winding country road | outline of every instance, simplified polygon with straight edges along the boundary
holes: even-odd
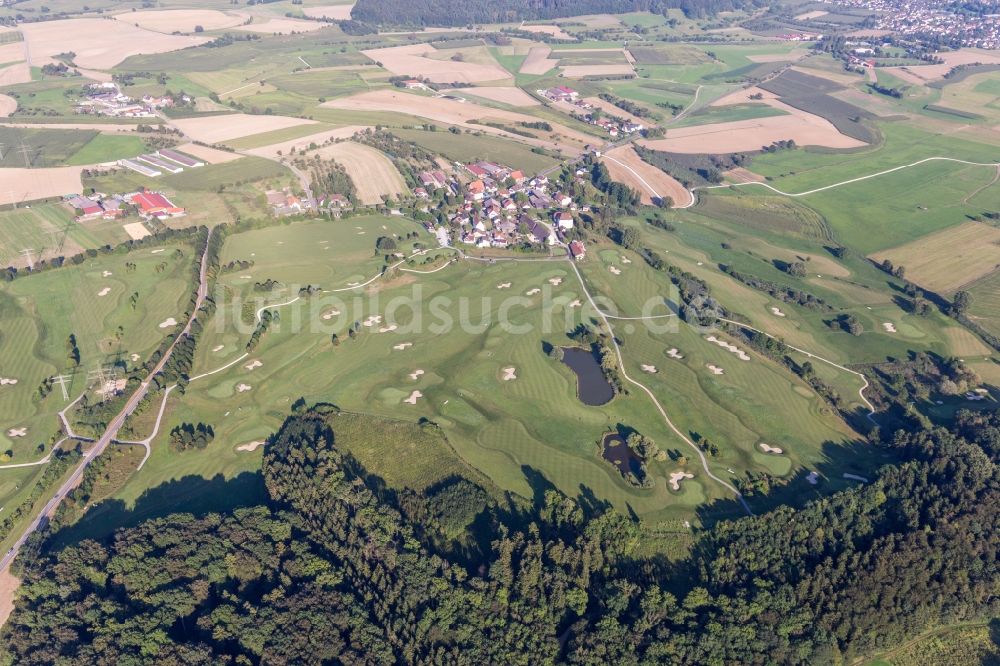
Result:
[[[122,410],[110,421],[103,434],[84,455],[74,471],[26,528],[10,550],[0,560],[0,572],[6,571],[32,533],[45,526],[61,502],[79,483],[86,469],[112,442],[123,424],[147,394],[152,380],[165,366],[183,335],[189,332],[193,321],[207,294],[208,245],[213,231],[210,228],[201,260],[199,275],[199,283],[195,303],[187,323],[168,348],[161,359],[127,401]]]

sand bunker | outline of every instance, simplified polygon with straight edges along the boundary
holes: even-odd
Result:
[[[236,388],[237,392],[242,393],[250,391],[252,388],[252,386],[244,383],[240,383]]]
[[[7,436],[11,438],[17,438],[26,436],[27,432],[27,427],[22,427],[20,428],[10,428],[7,432]]]
[[[214,354],[224,349],[225,345],[219,345],[215,346],[212,350]]]
[[[136,353],[132,353],[129,358],[133,362],[137,362],[140,360],[141,356]]]
[[[362,322],[363,326],[368,327],[372,327],[382,322],[382,315],[371,315]]]
[[[568,303],[567,307],[570,308],[577,308],[582,306],[582,302],[580,299],[576,299]]]
[[[98,293],[97,291],[97,296],[99,297],[103,297],[110,293],[111,289],[110,287],[103,287]]]
[[[657,368],[653,365],[641,364],[641,369],[645,372],[652,374],[654,374],[658,372]]]
[[[244,366],[246,370],[251,371],[263,365],[261,361],[255,359],[249,363]]]
[[[508,289],[510,288],[512,283],[510,282],[504,282],[506,283],[501,283],[497,285],[497,289]]]
[[[420,376],[426,373],[423,369],[417,369],[409,374],[409,378],[414,381],[418,380]]]
[[[623,264],[631,264],[632,260],[627,257],[623,255],[619,258]]]
[[[236,448],[237,451],[242,451],[251,452],[255,450],[259,447],[264,445],[266,441],[260,440],[256,440],[239,445]]]
[[[850,473],[843,473],[843,478],[845,479],[859,481],[865,483],[869,483],[869,479],[865,477]]]
[[[541,288],[533,288],[529,290],[526,293],[527,296],[532,296],[536,294],[541,292]]]
[[[815,471],[811,471],[806,478],[807,482],[812,485],[816,485],[818,483],[819,477],[818,473]]]
[[[402,401],[411,405],[415,405],[419,398],[423,397],[423,393],[418,390],[413,390],[409,397]]]
[[[397,330],[398,326],[395,324],[391,324],[387,326],[379,328],[378,331],[380,333],[384,333],[391,332]]]
[[[329,320],[336,316],[341,314],[340,310],[336,309],[337,308],[332,308],[332,309],[321,315],[322,320]]]
[[[719,346],[736,355],[741,360],[746,361],[750,361],[750,356],[736,346],[717,338],[714,335],[705,337],[707,341],[712,342]]]
[[[766,453],[775,454],[782,454],[783,450],[778,447],[774,447],[762,442],[763,443],[759,443],[759,447]]]
[[[508,367],[502,369],[504,373],[502,377],[503,381],[509,381],[517,379],[515,367]]]
[[[896,333],[897,330],[894,324],[889,322],[886,322],[881,325],[887,333]]]
[[[406,349],[412,346],[412,342],[406,342],[404,343],[400,343],[393,346],[393,349],[396,350],[401,351]]]
[[[164,252],[166,250],[163,248],[159,248],[161,249],[155,249],[151,251],[151,254],[156,254]]]
[[[159,328],[163,329],[178,325],[178,323],[174,317],[170,317],[165,320],[159,324]]]
[[[552,277],[554,278],[549,278],[548,281],[551,285],[555,286],[559,286],[562,282],[563,279],[560,277]]]
[[[680,490],[680,482],[685,479],[690,479],[695,478],[693,474],[686,472],[674,472],[670,474],[669,483],[672,490],[676,491]]]
[[[113,272],[109,271],[106,270],[102,272],[102,276],[104,277],[108,277],[112,276]]]
[[[712,364],[706,364],[706,368],[708,368],[712,373],[716,375],[720,375],[724,374],[724,369],[720,367],[716,366]]]
[[[770,309],[772,313],[776,316],[781,317],[785,317],[786,315],[778,307],[774,306],[773,305]]]
[[[679,353],[678,349],[674,348],[670,348],[672,349],[667,350],[666,354],[670,357],[679,360],[685,357]]]
[[[511,79],[511,74],[497,63],[485,64],[468,61],[438,60],[431,58],[439,52],[431,44],[411,44],[402,46],[367,50],[361,52],[374,61],[381,63],[384,68],[397,75],[414,75],[419,74],[429,81],[441,83],[461,82],[470,83]]]
[[[622,271],[618,268],[614,266],[610,266],[608,271],[615,275],[620,275]]]
[[[14,378],[10,378],[0,377],[0,386],[11,385],[16,385],[18,382],[18,380]]]

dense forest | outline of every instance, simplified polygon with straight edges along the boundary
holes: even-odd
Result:
[[[448,0],[359,0],[352,11],[352,19],[363,23],[416,26],[429,25],[460,26],[471,24],[509,23],[530,20],[551,19],[592,14],[616,14],[641,11],[664,14],[670,9],[679,8],[689,17],[700,18],[721,12],[763,6],[762,0],[474,0],[458,3]]]
[[[935,624],[997,615],[1000,605],[997,595],[1000,416],[960,413],[951,431],[939,428],[886,436],[870,445],[886,447],[907,462],[887,468],[871,483],[808,504],[716,526],[702,533],[686,560],[675,562],[638,556],[639,530],[633,521],[619,513],[549,491],[529,509],[485,503],[485,494],[468,481],[456,482],[439,502],[413,495],[402,501],[337,447],[335,408],[319,406],[292,414],[267,444],[263,466],[267,504],[199,518],[179,513],[118,531],[110,541],[85,540],[27,559],[22,594],[0,640],[15,664],[164,664],[413,663],[730,664],[835,664],[903,640]],[[470,540],[461,550],[428,537],[450,516],[461,515],[489,537]]]

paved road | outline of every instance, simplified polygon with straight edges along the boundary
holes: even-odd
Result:
[[[114,439],[118,431],[148,392],[152,378],[164,368],[183,334],[189,332],[192,323],[207,294],[207,251],[202,255],[199,277],[199,284],[196,301],[191,316],[181,334],[177,336],[158,363],[127,401],[123,409],[111,420],[103,434],[85,454],[72,474],[60,487],[39,513],[31,522],[13,546],[0,560],[0,572],[8,568],[32,533],[45,525],[61,502],[79,483],[88,465],[98,457]],[[209,241],[213,231],[209,230]]]

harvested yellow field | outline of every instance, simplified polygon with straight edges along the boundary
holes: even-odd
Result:
[[[7,66],[4,68],[0,68],[0,87],[30,82],[31,78],[30,66],[23,62]]]
[[[669,197],[675,207],[687,207],[693,203],[693,196],[682,184],[658,168],[643,161],[631,145],[616,148],[602,155],[601,160],[607,168],[612,179],[626,185],[639,192],[643,203],[652,205],[654,197],[658,199]]]
[[[0,45],[0,63],[13,63],[25,60],[25,46],[23,42],[12,42],[6,44]]]
[[[528,32],[542,34],[546,34],[561,40],[574,40],[575,38],[571,35],[567,33],[558,25],[521,25],[518,29]]]
[[[687,154],[740,152],[757,150],[774,142],[791,139],[801,146],[811,145],[833,148],[850,148],[863,146],[867,144],[841,134],[833,125],[824,119],[807,114],[788,115],[702,125],[668,130],[665,138],[652,141],[643,141],[642,145],[658,150]]]
[[[352,4],[329,5],[305,8],[302,10],[304,15],[313,18],[325,18],[333,20],[349,20],[351,17],[351,11],[354,5]]]
[[[796,15],[793,19],[800,21],[813,19],[821,17],[827,15],[829,12],[822,10],[813,10],[815,11],[810,11]]]
[[[0,117],[9,117],[17,108],[17,100],[7,95],[0,94]]]
[[[777,94],[753,86],[748,88],[738,90],[727,94],[711,102],[710,106],[714,107],[741,104],[747,104],[751,103],[760,104],[769,104],[769,101],[779,99]],[[751,95],[761,95],[761,99],[756,100],[750,99]]]
[[[287,156],[293,152],[300,153],[309,149],[312,144],[320,146],[332,139],[348,139],[358,132],[369,128],[368,127],[353,125],[334,129],[270,145],[257,148],[248,149],[243,152],[253,155],[272,159],[282,156]]]
[[[85,167],[81,166],[44,168],[35,169],[7,168],[0,169],[0,183],[4,183],[0,190],[0,205],[19,204],[24,202],[82,192],[81,173]]]
[[[167,35],[139,28],[121,21],[112,21],[101,19],[80,18],[21,24],[21,30],[30,47],[32,65],[41,66],[52,59],[54,55],[70,51],[76,53],[75,63],[83,68],[110,69],[132,55],[162,53],[199,45],[210,40],[205,37]]]
[[[907,279],[922,287],[941,293],[950,293],[1000,269],[1000,228],[979,222],[969,221],[941,231],[927,235],[904,245],[871,255],[871,259],[880,262],[887,258],[895,265],[905,267]]]
[[[471,102],[461,102],[440,98],[423,97],[395,90],[379,90],[337,99],[324,103],[321,107],[365,111],[387,111],[410,115],[452,125],[456,125],[541,147],[560,148],[568,152],[579,153],[585,145],[596,143],[599,139],[552,122],[553,131],[547,134],[548,139],[533,139],[510,133],[497,128],[474,123],[470,121],[498,121],[502,123],[537,122],[536,117],[516,112],[484,107]]]
[[[430,81],[443,83],[458,82],[471,83],[506,80],[511,78],[511,74],[494,61],[490,64],[473,62],[458,62],[450,60],[437,60],[432,57],[439,54],[430,44],[413,44],[409,45],[361,51],[367,56],[394,74],[409,76],[421,76]]]
[[[199,118],[180,119],[172,121],[172,124],[193,140],[210,144],[219,143],[238,138],[308,124],[316,124],[316,121],[284,116],[251,115],[247,114],[231,114]]]
[[[368,205],[381,203],[384,197],[395,197],[408,191],[401,175],[389,159],[381,152],[368,146],[348,141],[333,144],[316,150],[312,154],[336,161],[344,167],[357,189],[359,197],[363,204]]]
[[[209,164],[219,164],[233,161],[242,157],[242,154],[217,149],[192,143],[188,143],[176,147],[176,150],[201,160]]]
[[[462,97],[473,96],[514,106],[535,106],[542,103],[520,88],[499,86],[485,86],[480,87],[444,90],[446,93]]]
[[[200,26],[206,30],[211,30],[235,27],[245,22],[248,17],[242,14],[231,14],[215,10],[185,9],[176,10],[157,10],[130,12],[119,14],[113,17],[117,20],[149,30],[168,34],[177,31],[184,33],[194,33],[196,26]]]
[[[521,74],[537,75],[541,75],[546,73],[558,65],[558,59],[548,58],[551,53],[551,48],[547,46],[539,46],[531,48],[519,71]]]
[[[981,64],[1000,64],[1000,56],[995,52],[976,49],[963,49],[956,51],[938,53],[937,56],[944,60],[944,64],[935,64],[892,67],[887,68],[886,71],[918,85],[943,78],[952,68],[962,65]]]
[[[639,124],[646,126],[653,124],[650,120],[641,118],[621,109],[613,104],[598,97],[589,97],[582,100],[602,110],[605,114],[618,117]],[[575,106],[570,108],[577,110]]]
[[[270,18],[263,22],[255,22],[250,25],[239,26],[235,29],[251,32],[267,34],[285,34],[309,32],[319,30],[327,26],[327,24],[320,22],[289,18]]]
[[[575,65],[562,67],[563,76],[570,78],[583,78],[589,76],[622,75],[634,74],[633,66],[627,65]]]

